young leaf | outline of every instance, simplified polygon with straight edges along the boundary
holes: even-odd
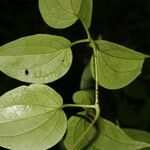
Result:
[[[62,77],[69,69],[71,65],[72,61],[72,53],[70,47],[70,41],[63,37],[51,35],[41,34],[37,34],[39,35],[35,35],[22,38],[19,39],[9,43],[1,47],[0,48],[0,70],[9,76],[25,82],[36,83],[46,83],[54,81]]]
[[[123,129],[126,134],[130,137],[136,140],[148,143],[150,144],[150,133],[145,131],[134,129],[129,128],[125,128]]]
[[[149,56],[132,50],[123,46],[117,44],[102,40],[99,40],[95,42],[95,43],[97,47],[98,69],[98,81],[100,85],[106,88],[111,89],[118,89],[123,87],[127,85],[135,79],[141,72],[143,63],[145,58]],[[91,68],[93,76],[94,76],[93,57],[91,60]]]
[[[92,91],[77,91],[79,92],[75,92],[73,96],[73,101],[77,104],[86,105],[90,105],[94,104],[94,92]]]
[[[80,144],[76,146],[75,150],[79,150],[83,149],[90,150],[96,150],[94,149],[100,150],[104,149],[105,150],[129,150],[135,150],[146,147],[150,146],[150,144],[149,144],[142,142],[137,141],[130,138],[117,126],[114,124],[104,119],[100,118],[99,118],[97,122],[96,126],[93,126],[84,138]],[[85,116],[82,117],[76,116],[72,117],[71,117],[68,122],[68,129],[64,142],[67,149],[71,149],[72,147],[76,142],[82,134],[87,128],[90,124],[85,118]]]
[[[73,94],[73,100],[76,104],[83,105],[94,105],[95,97],[95,91],[92,91],[89,90],[85,91],[78,91]],[[88,109],[85,109],[86,116],[89,116],[87,117],[92,118],[92,116],[95,116],[95,109],[91,109],[87,108]]]
[[[51,88],[45,85],[32,85],[28,86],[22,86],[10,91],[6,93],[0,97],[0,146],[10,149],[21,150],[41,150],[50,148],[61,140],[63,136],[66,131],[67,124],[67,120],[64,112],[60,108],[63,103],[61,96],[55,91]]]
[[[85,24],[87,28],[89,28],[91,23],[92,11],[92,0],[39,0],[39,8],[42,16],[45,22],[50,26],[54,28],[65,28],[70,26],[76,22],[79,19]]]

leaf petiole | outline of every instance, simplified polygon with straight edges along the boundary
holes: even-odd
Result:
[[[71,47],[78,44],[83,43],[87,43],[91,41],[88,39],[81,39],[83,40],[78,40],[74,42],[72,42]]]
[[[80,20],[84,28],[88,38],[90,41],[92,39],[89,31],[83,20]]]
[[[71,104],[64,104],[64,106],[63,104],[61,108],[71,107],[75,107],[86,108],[90,108],[95,109],[95,105],[85,105]]]

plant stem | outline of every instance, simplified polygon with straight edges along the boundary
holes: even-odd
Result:
[[[93,39],[92,39],[87,27],[86,26],[82,20],[81,21],[84,27],[87,34],[88,39],[89,39],[93,49],[94,61],[94,68],[95,84],[95,102],[94,106],[96,113],[94,118],[90,125],[88,127],[85,131],[79,138],[76,142],[72,147],[71,150],[74,150],[77,145],[80,144],[85,136],[96,122],[100,114],[100,110],[98,96],[98,71],[97,67],[98,69],[97,63],[98,65],[97,59],[97,55],[96,46]]]
[[[81,20],[81,22],[86,32],[88,39],[91,40],[91,36],[88,29],[85,24],[84,21]]]
[[[97,107],[98,106],[99,107],[98,93],[98,68],[97,63],[98,65],[97,58],[97,53],[95,44],[93,40],[91,40],[91,44],[93,49],[93,53],[94,57],[93,55],[94,59],[94,69],[95,83],[95,106]]]
[[[77,44],[90,42],[90,40],[88,39],[84,39],[76,41],[71,44],[71,47]]]
[[[72,107],[76,107],[87,108],[91,108],[95,109],[95,105],[85,105],[71,104],[65,104],[60,108]]]
[[[96,114],[93,120],[88,127],[84,132],[79,138],[76,143],[72,146],[71,150],[74,150],[77,145],[80,144],[85,136],[93,126],[97,120],[99,116],[99,111],[96,110],[96,109],[95,107],[96,112]],[[95,106],[95,105],[94,104],[94,106]]]
[[[94,61],[94,69],[95,83],[95,104],[96,116],[99,116],[100,114],[99,100],[98,97],[98,68],[97,63],[98,65],[97,57],[97,53],[96,46],[94,41],[91,37],[90,33],[84,22],[81,20],[82,23],[85,29],[87,36],[90,41],[91,45],[93,49]]]

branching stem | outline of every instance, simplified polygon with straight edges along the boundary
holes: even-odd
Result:
[[[98,95],[99,95],[98,92],[98,68],[97,53],[96,46],[94,41],[91,36],[89,31],[84,22],[81,20],[82,23],[84,27],[88,38],[90,42],[91,46],[93,50],[93,54],[94,60],[93,58],[94,62],[94,69],[95,83],[95,105],[96,115],[95,116],[99,116],[100,114],[99,100]],[[98,117],[95,119],[97,120]]]
[[[95,116],[93,120],[86,130],[84,132],[79,138],[76,142],[72,147],[71,150],[74,150],[78,144],[80,144],[85,136],[96,122],[100,114],[99,100],[98,97],[98,68],[97,63],[98,65],[97,59],[97,55],[96,46],[93,39],[91,37],[90,33],[88,29],[84,23],[84,22],[81,21],[85,29],[86,33],[91,45],[93,50],[93,54],[94,68],[95,84],[95,102],[94,107],[96,112]]]

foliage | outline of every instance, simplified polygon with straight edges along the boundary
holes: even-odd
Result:
[[[29,86],[22,86],[10,91],[3,95],[0,99],[0,114],[1,112],[0,119],[0,145],[12,149],[19,149],[17,150],[24,149],[46,149],[54,145],[61,140],[66,130],[67,124],[67,119],[64,113],[61,109],[63,102],[61,96],[51,88],[45,85],[34,84]]]
[[[101,39],[96,40],[92,39],[89,30],[91,25],[93,0],[39,0],[39,8],[44,21],[50,26],[57,29],[62,29],[73,25],[78,19],[86,30],[87,38],[72,42],[64,37],[60,36],[44,34],[40,34],[24,37],[4,45],[0,47],[0,70],[9,76],[18,80],[30,83],[34,83],[28,86],[22,86],[7,92],[0,97],[0,146],[11,149],[23,149],[40,150],[47,149],[52,147],[62,140],[66,148],[70,150],[76,149],[80,150],[85,149],[114,149],[124,150],[129,149],[134,150],[147,147],[150,147],[150,142],[146,139],[149,137],[149,133],[144,133],[138,130],[122,129],[113,123],[101,117],[100,112],[99,97],[99,85],[107,89],[119,89],[127,85],[140,75],[142,68],[145,59],[150,57],[149,55],[143,54],[123,46]],[[73,96],[74,104],[64,104],[61,96],[54,90],[45,84],[57,80],[66,74],[70,68],[72,63],[72,53],[71,48],[81,43],[88,43],[93,51],[90,61],[82,75],[81,82],[81,91],[76,92]],[[67,119],[63,109],[69,107],[77,107],[84,108],[84,110],[71,117],[67,124]],[[142,139],[136,136],[137,133],[141,133],[144,138]],[[95,85],[92,84],[95,79]]]

